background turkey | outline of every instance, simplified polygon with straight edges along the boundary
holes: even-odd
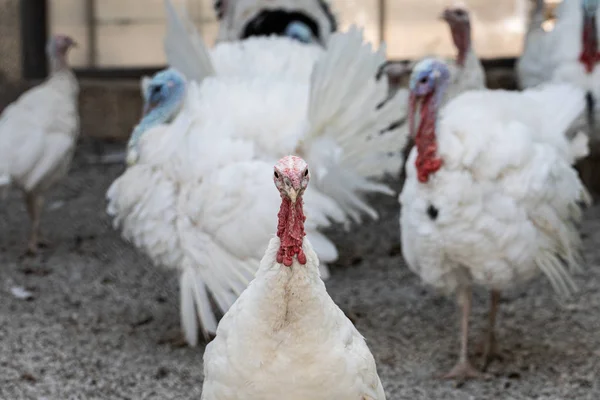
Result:
[[[0,116],[0,188],[12,184],[22,190],[31,224],[27,253],[36,254],[39,245],[48,245],[48,241],[40,236],[40,220],[44,204],[44,194],[67,174],[79,134],[79,120],[77,106],[79,87],[77,80],[68,65],[67,56],[69,49],[77,44],[70,37],[58,35],[48,40],[47,51],[51,64],[51,74],[45,82],[23,94],[17,101],[6,108]]]
[[[551,80],[555,82],[567,82],[581,88],[585,92],[586,109],[579,119],[571,126],[568,136],[571,137],[581,131],[586,132],[589,136],[590,156],[579,164],[579,168],[582,178],[590,190],[597,194],[600,188],[597,177],[600,166],[600,128],[597,122],[600,115],[600,105],[597,99],[600,98],[600,69],[597,64],[600,60],[598,44],[599,36],[597,20],[600,12],[600,8],[597,0],[582,0],[578,1],[566,1],[561,6],[556,24],[553,32],[552,63],[554,67]]]
[[[283,75],[232,76],[219,74],[217,65],[198,37],[180,29],[179,43],[189,42],[186,46],[176,46],[170,55],[192,78],[186,84],[177,72],[167,71],[159,73],[148,84],[146,94],[151,102],[154,91],[163,104],[154,105],[138,126],[145,130],[132,142],[140,158],[108,189],[109,212],[124,236],[152,258],[155,264],[175,269],[180,273],[182,322],[187,342],[196,346],[199,328],[206,338],[215,333],[217,317],[211,309],[212,298],[221,312],[226,312],[252,278],[263,251],[259,242],[267,240],[276,224],[268,206],[277,201],[263,176],[254,176],[262,167],[285,154],[296,153],[311,161],[315,185],[305,201],[312,218],[306,230],[322,262],[321,272],[325,279],[329,274],[327,264],[338,259],[338,249],[321,230],[336,222],[344,224],[360,223],[364,213],[375,219],[379,216],[369,204],[366,193],[395,194],[391,189],[376,180],[397,172],[403,160],[399,152],[406,140],[405,134],[389,127],[406,103],[405,99],[395,99],[377,109],[388,88],[373,78],[385,55],[363,42],[363,35],[355,27],[347,32],[334,34],[315,64],[309,80]],[[244,207],[253,207],[253,213],[247,215]],[[180,107],[177,117],[167,124]],[[243,199],[254,200],[245,206]],[[191,60],[203,60],[196,65]]]
[[[556,37],[556,30],[548,31],[547,25],[543,24],[547,21],[548,9],[544,0],[535,0],[531,13],[529,24],[525,37],[523,51],[522,55],[518,59],[516,63],[516,71],[518,84],[521,89],[525,89],[530,88],[551,80],[554,68],[553,59],[552,39]]]
[[[287,36],[307,44],[311,43],[323,46],[327,43],[329,36],[337,30],[337,20],[327,0],[217,0],[214,5],[219,21],[219,33],[216,41],[233,41],[245,39],[252,36],[267,36],[272,35]]]
[[[565,132],[584,107],[582,92],[575,87],[566,84],[529,90],[521,93],[498,90],[464,92],[440,109],[441,99],[449,84],[450,70],[440,61],[426,58],[416,66],[411,77],[411,110],[419,110],[419,118],[410,114],[411,133],[415,133],[415,145],[406,164],[407,178],[399,199],[402,206],[400,219],[402,250],[408,266],[428,284],[446,293],[456,293],[462,310],[459,361],[444,377],[461,380],[483,376],[472,364],[468,356],[468,332],[472,286],[483,286],[491,291],[490,321],[483,340],[484,370],[495,355],[496,347],[494,328],[500,292],[528,281],[543,273],[559,294],[568,295],[576,288],[571,273],[581,266],[579,226],[582,216],[582,205],[590,202],[589,196],[571,165],[581,155],[566,138]]]

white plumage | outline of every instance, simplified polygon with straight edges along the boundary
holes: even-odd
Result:
[[[406,101],[391,101],[382,108],[375,107],[386,96],[386,84],[373,78],[384,57],[383,49],[373,53],[369,45],[363,44],[361,32],[352,30],[347,33],[335,35],[315,66],[310,80],[280,76],[220,76],[216,64],[198,65],[198,71],[187,70],[191,76],[203,76],[202,71],[217,71],[198,82],[190,81],[184,107],[172,124],[153,127],[142,135],[139,144],[140,160],[114,182],[108,192],[109,213],[115,216],[115,224],[122,228],[123,236],[148,254],[158,264],[181,271],[182,321],[188,343],[197,344],[198,316],[205,335],[216,332],[216,318],[211,309],[207,293],[214,297],[220,310],[226,311],[252,278],[276,223],[272,210],[278,199],[271,186],[266,166],[285,154],[297,153],[311,162],[316,187],[306,196],[306,207],[309,218],[306,229],[319,257],[326,263],[337,259],[337,249],[318,229],[329,225],[331,221],[348,222],[348,217],[358,221],[363,211],[376,219],[377,213],[362,197],[363,192],[394,193],[386,186],[368,179],[397,171],[403,161],[399,153],[389,149],[402,149],[407,137],[386,130]],[[174,59],[173,66],[186,65],[184,60]],[[244,44],[232,45],[231,51],[238,51]],[[323,265],[322,274],[328,274]]]
[[[283,232],[279,237],[272,238],[260,264],[256,277],[219,323],[216,338],[207,346],[204,356],[204,379],[202,400],[267,400],[274,399],[303,400],[307,399],[372,400],[385,400],[385,394],[377,372],[375,362],[362,336],[330,297],[319,275],[319,260],[308,239],[300,239],[306,259],[303,263],[294,255],[291,265],[287,266],[277,261],[277,255],[287,233]],[[302,174],[302,168],[292,168],[288,175],[276,168],[276,179],[289,179],[295,187],[303,175],[307,185],[309,176]],[[280,221],[288,220],[285,211],[280,211]],[[306,186],[299,186],[298,199]],[[288,164],[287,157],[277,165]],[[285,203],[285,188],[280,188]],[[259,171],[249,171],[250,175],[262,173]],[[276,207],[269,212],[275,216]]]
[[[308,46],[294,40],[275,36],[265,37],[251,37],[243,41],[221,42],[211,49],[207,49],[184,8],[179,16],[170,1],[165,1],[167,16],[167,30],[165,40],[165,52],[170,65],[180,71],[190,80],[200,82],[206,77],[212,75],[235,77],[249,77],[288,78],[308,82],[314,64],[324,51],[320,46]]]
[[[66,56],[69,49],[75,43],[67,36],[56,36],[49,41],[48,54],[52,63],[50,76],[45,82],[25,92],[18,100],[7,107],[0,117],[0,188],[4,185],[14,184],[24,192],[28,210],[32,223],[28,252],[35,253],[43,241],[39,236],[39,225],[43,204],[43,194],[66,174],[70,165],[79,132],[79,119],[77,109],[77,100],[79,89],[78,82],[66,62]]]
[[[554,50],[552,47],[553,39],[556,35],[556,29],[548,32],[542,27],[545,20],[545,4],[544,0],[536,0],[534,9],[532,11],[528,29],[525,38],[523,52],[516,63],[516,69],[518,85],[522,89],[531,88],[551,80],[554,67],[552,57]]]
[[[597,122],[600,117],[600,69],[597,64],[600,60],[598,42],[600,35],[597,21],[600,14],[600,9],[596,0],[584,0],[580,1],[567,1],[561,4],[560,14],[553,33],[551,57],[554,68],[552,75],[552,81],[569,83],[575,85],[583,90],[587,101],[587,109],[571,127],[570,132],[577,132],[582,131],[587,133],[591,141],[590,151],[597,153],[597,144],[600,139],[600,129]],[[589,34],[584,33],[589,29]]]
[[[485,81],[485,72],[481,63],[475,52],[472,44],[470,15],[469,10],[462,6],[453,6],[445,9],[441,17],[448,22],[453,41],[457,49],[457,56],[451,60],[447,60],[447,64],[450,69],[451,77],[450,84],[444,98],[444,104],[466,91],[482,89],[486,88]]]
[[[581,203],[589,203],[589,196],[571,165],[578,151],[564,137],[566,129],[584,108],[583,93],[576,88],[565,84],[522,92],[492,91],[475,91],[462,94],[441,110],[432,140],[425,129],[433,126],[423,120],[413,149],[406,164],[407,178],[399,199],[402,207],[400,220],[403,254],[410,268],[427,283],[446,292],[458,292],[464,307],[470,307],[470,286],[481,285],[497,292],[527,281],[543,273],[559,293],[568,294],[575,288],[570,273],[563,263],[574,269],[580,265],[579,251],[580,241],[577,225],[581,219]],[[443,66],[427,60],[414,72],[412,85],[416,92],[434,88],[433,99],[443,85]],[[438,143],[433,155],[441,160],[441,167],[423,178],[425,167],[417,168],[415,164],[420,150],[424,158],[428,139]],[[475,375],[468,363],[464,346],[461,361],[448,377],[469,377]],[[431,102],[421,112],[431,112]],[[419,141],[424,145],[419,151]]]

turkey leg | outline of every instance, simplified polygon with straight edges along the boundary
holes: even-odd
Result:
[[[483,370],[485,371],[491,362],[492,361],[500,357],[497,351],[497,347],[495,333],[495,326],[499,302],[500,296],[500,292],[497,290],[492,290],[490,296],[490,308],[487,332],[486,333],[481,346],[481,352],[483,359]]]
[[[484,375],[479,371],[473,367],[468,357],[468,340],[469,320],[471,311],[472,299],[472,292],[470,287],[462,287],[458,289],[457,299],[462,308],[461,325],[461,331],[460,336],[461,346],[458,363],[447,373],[441,377],[444,379],[456,379],[459,381],[463,381],[469,379],[482,377]]]
[[[27,249],[27,254],[33,255],[36,254],[38,250],[38,246],[43,246],[48,244],[40,238],[40,221],[43,204],[43,197],[34,193],[27,193],[25,194],[27,210],[31,221],[31,228],[28,246]]]

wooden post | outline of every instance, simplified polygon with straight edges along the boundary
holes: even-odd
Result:
[[[20,0],[22,51],[22,65],[23,75],[25,79],[42,79],[46,77],[48,73],[47,57],[45,49],[48,36],[47,2],[44,0]]]

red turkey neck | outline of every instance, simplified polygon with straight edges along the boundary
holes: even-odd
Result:
[[[415,138],[415,145],[417,149],[417,158],[415,164],[417,171],[418,180],[422,183],[428,182],[429,176],[439,170],[442,165],[442,159],[437,156],[437,142],[435,129],[436,117],[436,110],[434,106],[434,93],[427,94],[422,103],[420,113],[420,123]]]
[[[451,22],[450,25],[453,41],[458,50],[458,53],[456,59],[456,64],[461,67],[464,67],[466,59],[466,57],[471,45],[470,28],[470,23],[466,22],[462,23]]]
[[[288,267],[292,265],[294,256],[296,256],[299,263],[303,265],[307,263],[306,256],[302,249],[303,239],[305,235],[304,224],[306,218],[303,212],[303,200],[300,195],[294,204],[287,196],[282,195],[282,202],[278,216],[278,220],[277,235],[280,239],[280,247],[277,253],[276,259],[278,263],[281,263]]]
[[[600,55],[598,52],[598,43],[596,23],[596,16],[588,17],[584,17],[582,36],[582,51],[580,55],[579,60],[584,66],[588,74],[592,72],[596,63],[600,60]]]

